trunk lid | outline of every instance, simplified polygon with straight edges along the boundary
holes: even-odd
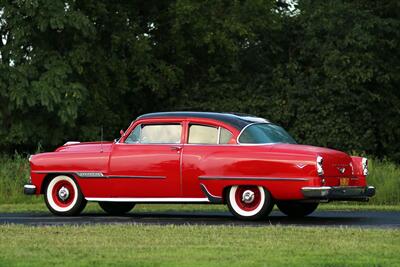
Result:
[[[335,179],[335,185],[339,180],[339,178],[349,178],[353,176],[353,172],[351,163],[352,161],[351,157],[347,154],[343,152],[336,150],[325,148],[306,145],[290,144],[276,144],[271,146],[271,150],[270,151],[279,153],[302,154],[310,155],[315,156],[315,160],[318,155],[323,157],[323,167],[324,173],[323,177],[328,178],[337,178],[337,182]]]

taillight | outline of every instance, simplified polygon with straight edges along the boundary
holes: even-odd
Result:
[[[318,175],[321,176],[324,174],[323,167],[323,157],[321,156],[317,156],[316,162],[317,170]]]
[[[362,158],[362,165],[363,175],[366,176],[368,175],[368,159],[366,158]]]

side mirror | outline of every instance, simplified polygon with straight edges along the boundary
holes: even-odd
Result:
[[[121,128],[120,133],[121,138],[124,134],[125,133],[124,130],[123,131]]]

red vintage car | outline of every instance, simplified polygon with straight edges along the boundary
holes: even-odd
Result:
[[[375,194],[375,187],[367,186],[366,177],[368,173],[367,158],[355,157],[336,150],[298,144],[283,128],[262,118],[241,114],[198,112],[163,112],[143,115],[137,118],[125,132],[121,131],[121,138],[112,142],[68,142],[53,152],[36,154],[30,157],[31,177],[23,189],[26,194],[44,194],[46,205],[52,213],[59,215],[77,215],[82,211],[88,201],[96,201],[108,214],[123,214],[129,212],[136,203],[194,203],[227,204],[231,212],[240,219],[254,220],[268,216],[275,203],[284,214],[291,216],[305,216],[313,212],[320,203],[335,200],[358,201],[366,201]]]

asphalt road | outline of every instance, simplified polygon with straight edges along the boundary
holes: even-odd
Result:
[[[357,211],[318,211],[309,216],[299,219],[288,218],[278,211],[274,211],[265,220],[253,222],[240,221],[234,218],[230,213],[206,212],[154,212],[150,213],[138,212],[133,212],[123,216],[108,216],[103,213],[85,213],[80,216],[72,217],[61,217],[55,216],[49,213],[0,213],[0,224],[17,224],[41,226],[46,225],[77,225],[100,224],[135,224],[168,225],[224,225],[247,226],[263,226],[276,225],[299,226],[359,227],[378,228],[400,228],[400,212]]]

